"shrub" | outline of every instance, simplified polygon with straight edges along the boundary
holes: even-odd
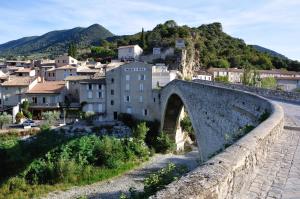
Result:
[[[134,128],[133,133],[133,137],[137,138],[136,139],[144,141],[149,130],[149,128],[147,127],[145,122],[142,122],[140,123]]]
[[[16,115],[16,123],[20,123],[23,118],[25,118],[25,115],[24,117],[23,112],[18,112]]]
[[[52,125],[54,125],[55,121],[59,120],[60,116],[60,113],[57,111],[46,111],[48,112],[43,112],[42,115],[43,119],[46,120],[46,123],[51,126]]]
[[[5,112],[1,114],[0,117],[0,124],[1,130],[5,124],[8,124],[12,122],[12,115],[10,115]]]
[[[156,143],[155,148],[156,152],[163,153],[165,153],[173,151],[175,148],[175,143],[170,139],[168,135],[163,132],[161,132],[159,136],[157,138],[157,145]]]

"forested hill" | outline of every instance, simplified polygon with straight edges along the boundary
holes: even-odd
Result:
[[[205,68],[212,66],[213,67],[238,67],[251,66],[260,69],[285,68],[289,70],[293,70],[300,71],[300,63],[284,57],[274,56],[269,53],[264,52],[246,44],[242,39],[235,38],[223,32],[221,23],[215,23],[204,25],[198,27],[178,26],[175,21],[170,20],[162,24],[157,25],[153,30],[142,33],[142,32],[132,35],[110,38],[108,43],[104,41],[103,47],[93,47],[94,56],[104,56],[107,54],[112,55],[115,51],[117,46],[121,45],[136,44],[140,44],[146,52],[151,53],[153,47],[167,47],[174,46],[176,38],[184,38],[187,46],[188,55],[198,67]],[[108,53],[110,49],[112,52]]]
[[[81,48],[88,47],[93,44],[99,43],[100,39],[105,39],[114,35],[102,26],[98,24],[94,24],[89,27],[85,28],[78,27],[76,28],[65,30],[52,31],[40,36],[27,37],[5,43],[5,44],[0,45],[0,56],[8,56],[25,55],[40,54],[44,56],[48,56],[50,55],[55,56],[67,52],[68,46],[72,43],[74,43]]]

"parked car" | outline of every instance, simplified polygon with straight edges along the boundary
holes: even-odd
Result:
[[[29,126],[33,127],[37,127],[39,125],[37,123],[32,120],[28,119],[29,120],[25,120],[22,124],[23,127]]]

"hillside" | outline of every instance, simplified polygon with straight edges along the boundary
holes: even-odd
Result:
[[[287,57],[277,52],[267,48],[257,45],[251,45],[253,48],[260,52],[269,54],[269,55],[280,58],[285,59],[287,59]]]
[[[97,58],[107,54],[111,55],[112,53],[108,53],[107,50],[116,51],[116,47],[121,45],[140,44],[143,48],[145,53],[151,53],[153,47],[157,47],[166,48],[175,46],[175,40],[178,38],[184,38],[186,45],[186,60],[185,64],[176,67],[181,70],[184,67],[190,72],[200,68],[217,67],[221,67],[225,68],[230,67],[238,67],[236,68],[250,67],[260,69],[284,68],[290,70],[300,71],[300,63],[297,61],[293,61],[287,58],[278,56],[274,56],[274,54],[263,52],[250,45],[248,45],[241,39],[232,37],[224,32],[223,31],[221,23],[204,24],[198,27],[179,26],[175,21],[171,20],[163,24],[159,24],[152,30],[144,33],[140,32],[136,34],[111,38],[103,45],[96,48],[93,47],[91,56]],[[173,57],[168,57],[166,61],[170,66],[179,57],[181,52],[175,51],[176,55]],[[107,53],[100,53],[104,51]]]
[[[26,37],[16,40],[5,43],[0,46],[0,56],[30,55],[35,54],[42,54],[46,56],[50,55],[55,56],[67,52],[68,47],[71,43],[75,43],[80,48],[88,47],[93,44],[97,44],[101,39],[105,39],[114,35],[109,31],[100,25],[95,24],[91,26],[86,28],[77,27],[72,29],[53,31],[47,33],[41,36]]]

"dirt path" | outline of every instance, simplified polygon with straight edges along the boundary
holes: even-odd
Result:
[[[81,196],[86,196],[93,199],[118,199],[122,192],[128,193],[129,187],[135,187],[139,190],[143,190],[143,180],[145,176],[154,171],[165,166],[170,162],[177,164],[182,164],[187,165],[190,171],[199,165],[198,152],[195,148],[194,150],[184,155],[176,155],[172,154],[162,155],[158,154],[151,158],[148,162],[144,163],[141,167],[135,170],[129,172],[119,177],[114,178],[106,181],[93,184],[81,187],[74,187],[67,191],[52,192],[45,197],[45,199],[66,199],[77,198]]]

